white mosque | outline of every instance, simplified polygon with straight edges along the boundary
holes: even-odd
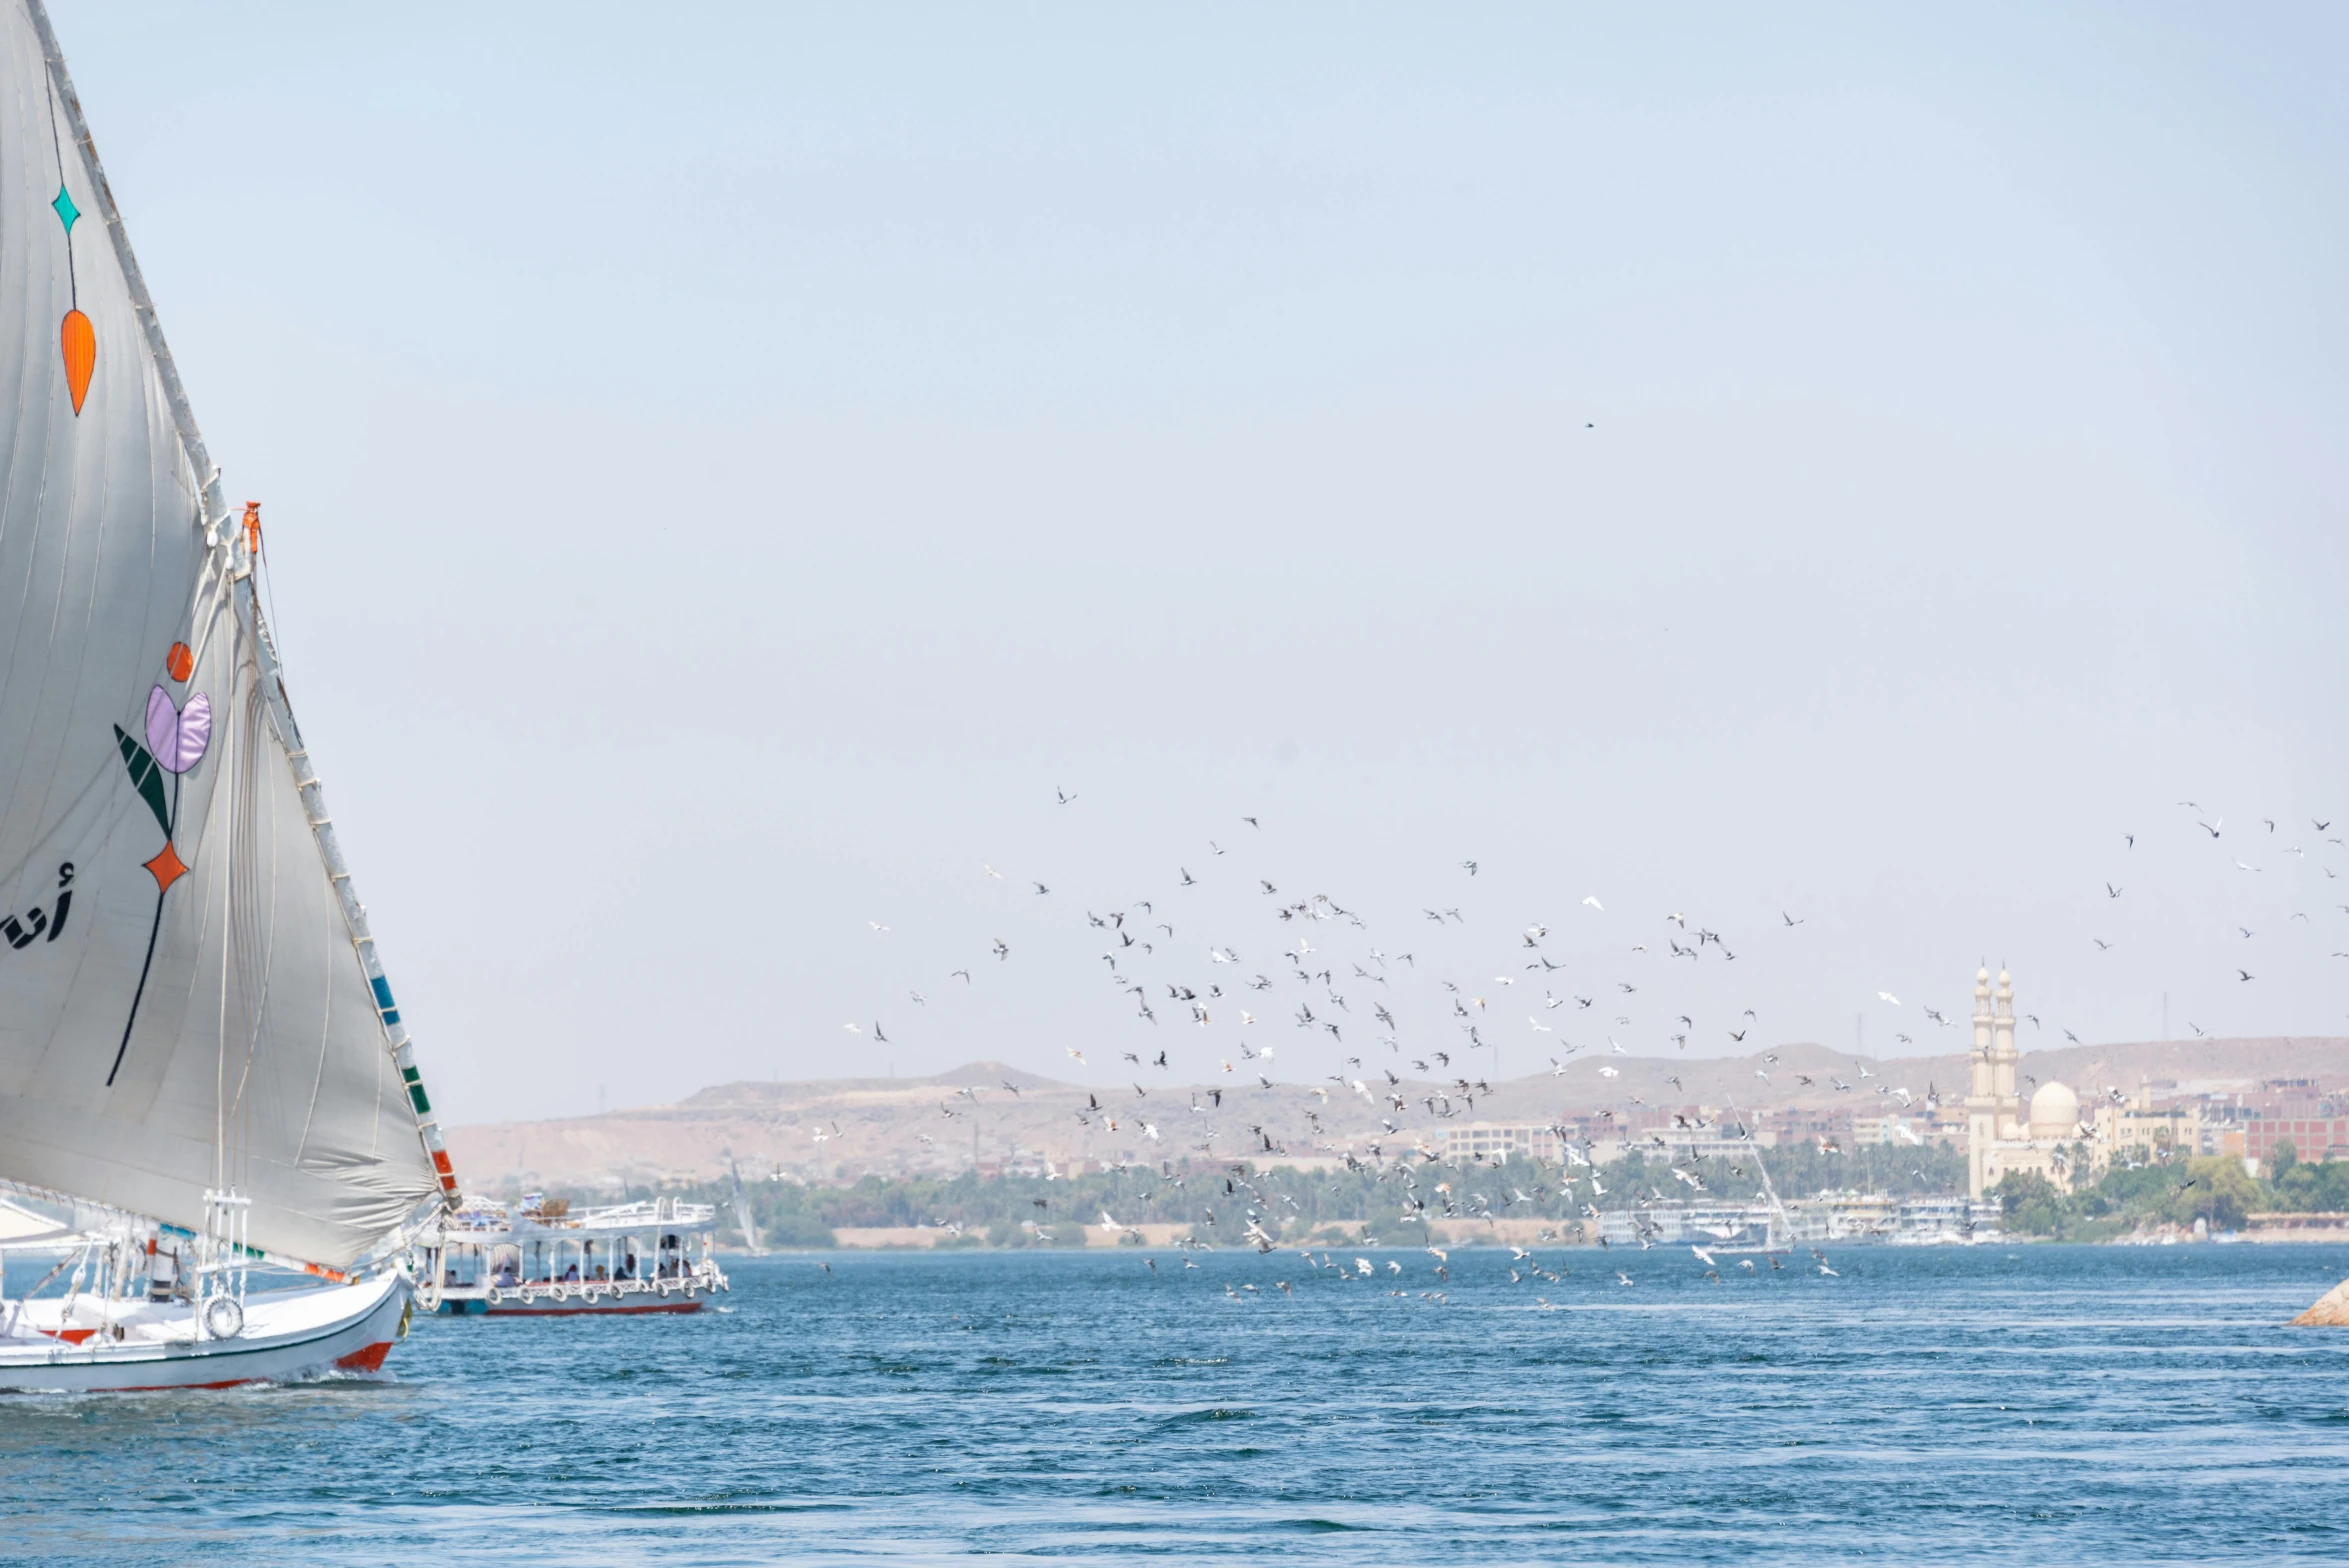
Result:
[[[1970,1088],[1967,1100],[1970,1193],[1977,1199],[2011,1172],[2034,1172],[2047,1178],[2059,1191],[2070,1192],[2073,1182],[2073,1147],[2096,1138],[2095,1130],[2081,1126],[2079,1099],[2072,1089],[2057,1080],[2039,1084],[2026,1107],[2016,1087],[2018,1057],[2011,977],[2001,968],[1993,1007],[1990,973],[1984,965],[1976,975]]]

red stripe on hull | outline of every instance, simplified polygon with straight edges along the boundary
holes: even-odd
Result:
[[[691,1313],[701,1309],[701,1301],[686,1301],[620,1306],[591,1305],[538,1307],[487,1306],[484,1316],[498,1316],[637,1315],[655,1313]]]
[[[337,1368],[368,1373],[379,1373],[392,1347],[392,1342],[388,1340],[368,1345],[339,1358],[333,1363]]]

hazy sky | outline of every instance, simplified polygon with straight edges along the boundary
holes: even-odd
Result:
[[[1370,922],[1316,929],[1488,988],[1539,919],[1564,992],[1641,987],[1576,1013],[1635,1048],[1725,1050],[1745,1007],[1767,1040],[1951,1049],[1920,1006],[1963,1012],[1975,962],[2012,963],[2024,1006],[2092,1041],[2172,1033],[2342,1033],[2349,996],[2349,874],[2343,732],[2349,106],[2337,83],[2349,16],[2326,7],[1617,8],[1301,6],[216,7],[52,0],[57,29],[203,428],[237,499],[262,499],[290,684],[436,1099],[457,1123],[674,1098],[731,1077],[933,1070],[983,1055],[1081,1077],[1064,1053],[1169,1047],[1184,1078],[1259,1037],[1301,1078],[1340,1049],[1314,1032],[1136,1018],[1082,912],[1150,898],[1178,929],[1164,959],[1202,981],[1212,940],[1257,973],[1296,932],[1271,906],[1319,890]],[[1411,1050],[1452,1035],[1433,973],[1391,987]],[[1721,932],[1736,961],[1661,953],[1672,911]],[[1549,1042],[1497,1003],[1507,1072],[1535,1069]]]

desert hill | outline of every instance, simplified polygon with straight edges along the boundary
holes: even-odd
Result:
[[[461,1176],[470,1187],[640,1185],[721,1177],[730,1153],[748,1175],[782,1171],[805,1181],[850,1181],[864,1174],[951,1173],[981,1165],[1266,1157],[1265,1142],[1287,1157],[1340,1154],[1376,1143],[1395,1149],[1472,1122],[1543,1123],[1614,1107],[1880,1114],[1893,1087],[1961,1100],[1968,1080],[1964,1052],[1866,1061],[1813,1044],[1792,1044],[1737,1058],[1575,1057],[1563,1070],[1476,1087],[1476,1068],[1457,1058],[1421,1074],[1405,1059],[1347,1069],[1347,1082],[1262,1082],[1233,1074],[1218,1084],[1180,1085],[1124,1062],[1085,1069],[1091,1082],[1071,1083],[984,1061],[928,1077],[733,1083],[709,1087],[678,1103],[568,1119],[452,1127],[447,1136]],[[2083,1045],[2023,1052],[2021,1070],[2035,1081],[2062,1079],[2085,1096],[2150,1080],[2159,1094],[2249,1093],[2279,1081],[2349,1086],[2349,1040],[2338,1036]]]

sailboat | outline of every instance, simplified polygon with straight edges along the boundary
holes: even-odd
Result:
[[[727,1155],[732,1192],[732,1205],[748,1251],[753,1257],[763,1257],[767,1253],[761,1242],[752,1206],[749,1200],[735,1160],[729,1151]]]
[[[0,0],[0,382],[11,390],[0,424],[0,1184],[33,1206],[69,1212],[71,1239],[47,1279],[0,1305],[0,1389],[76,1391],[216,1386],[382,1366],[412,1307],[403,1249],[457,1199],[457,1181],[293,711],[256,587],[263,563],[258,505],[232,510],[194,419],[41,0]],[[267,1289],[267,1269],[308,1277]]]

